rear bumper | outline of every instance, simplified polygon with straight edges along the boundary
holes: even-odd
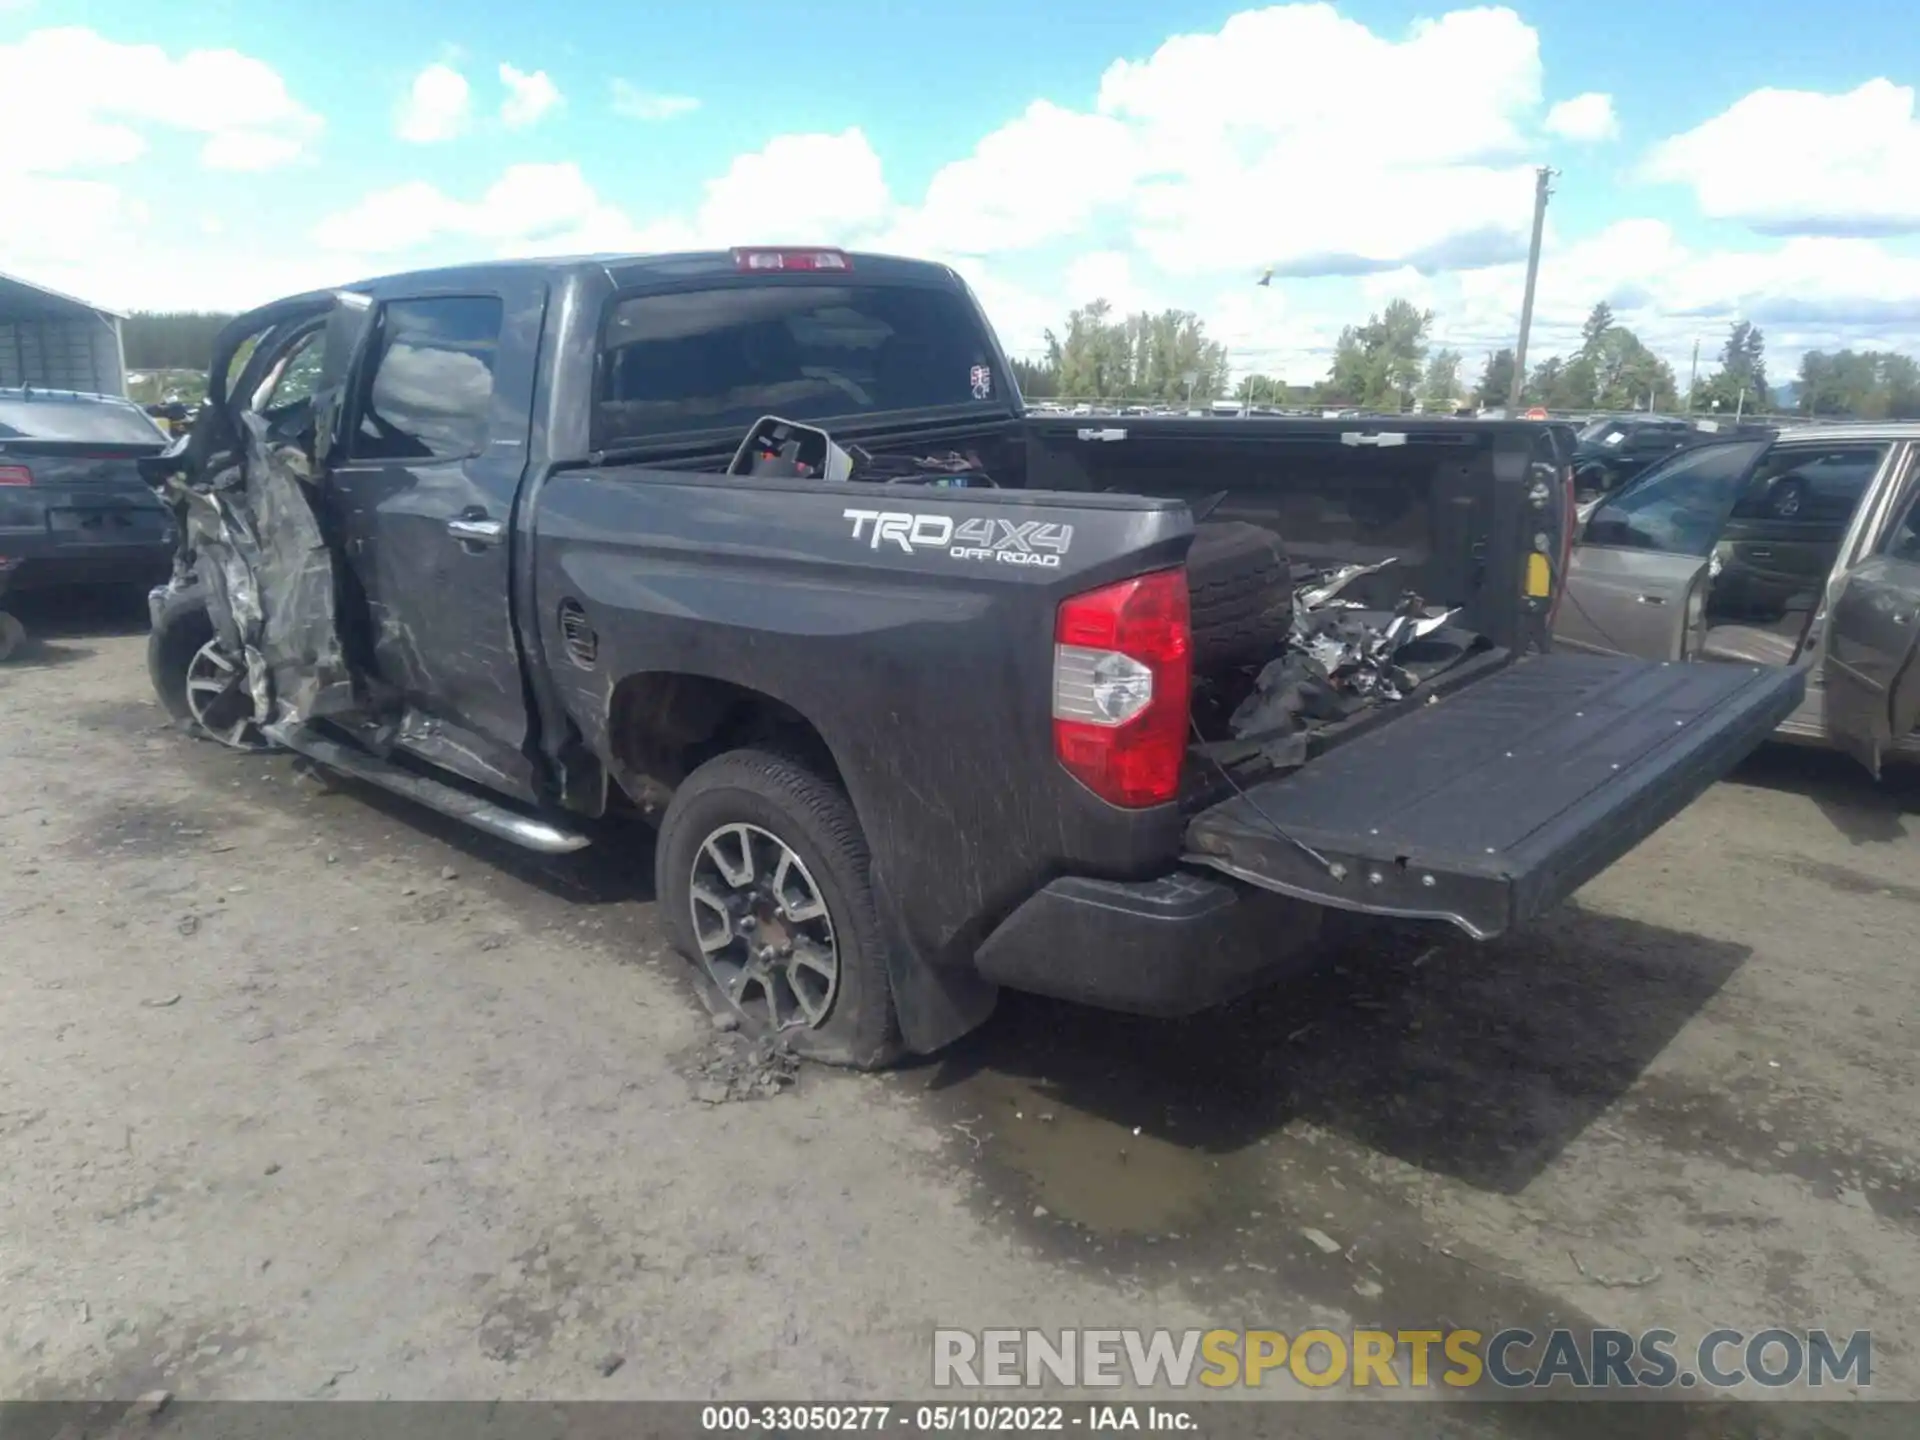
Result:
[[[979,948],[974,961],[982,976],[998,985],[1113,1010],[1167,1018],[1195,1013],[1304,969],[1310,962],[1324,913],[1321,907],[1184,869],[1150,882],[1117,882],[1070,876],[1053,881],[1024,902]]]
[[[165,580],[171,571],[176,545],[168,536],[145,537],[122,544],[80,543],[40,530],[0,529],[0,593],[64,586],[120,584],[149,586]]]
[[[116,549],[103,555],[91,548],[80,553],[53,553],[0,566],[0,593],[69,586],[119,585],[149,587],[165,580],[171,571],[173,548],[170,544]]]

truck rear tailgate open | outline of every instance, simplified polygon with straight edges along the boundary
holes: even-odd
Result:
[[[1187,858],[1269,890],[1365,913],[1445,919],[1483,940],[1521,926],[1563,900],[1679,812],[1761,743],[1800,701],[1806,680],[1801,669],[1712,664],[1671,664],[1592,655],[1552,654],[1527,660],[1359,737],[1284,777],[1266,781],[1197,815],[1186,830]]]

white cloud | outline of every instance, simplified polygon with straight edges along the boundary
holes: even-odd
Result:
[[[615,114],[631,119],[651,122],[669,120],[696,111],[701,103],[696,97],[644,90],[623,79],[616,78],[611,83],[611,107]]]
[[[438,143],[453,139],[466,130],[470,120],[471,95],[468,82],[458,71],[443,63],[435,63],[427,66],[414,78],[396,113],[395,132],[402,140],[418,144]]]
[[[498,69],[499,79],[509,92],[500,109],[500,119],[508,128],[517,129],[531,126],[561,102],[561,93],[545,71],[522,72],[510,64],[502,63]]]
[[[1098,251],[1079,256],[1065,268],[1064,293],[1074,307],[1105,299],[1117,312],[1130,313],[1157,307],[1137,278],[1131,257],[1123,251]]]
[[[1530,215],[1531,174],[1520,161],[1540,94],[1539,38],[1509,9],[1464,10],[1414,24],[1402,39],[1384,38],[1325,4],[1296,4],[1234,14],[1217,32],[1173,37],[1144,60],[1117,60],[1105,72],[1093,110],[1078,112],[1041,100],[934,176],[923,203],[895,232],[910,241],[980,255],[1005,253],[1086,235],[1134,234],[1147,256],[1170,273],[1196,275],[1272,264],[1291,274],[1360,273],[1411,263],[1432,267],[1499,262],[1523,246]]]
[[[1920,117],[1915,114],[1915,89],[1877,78],[1843,94],[1777,89],[1755,90],[1712,119],[1655,147],[1645,167],[1646,178],[1691,186],[1701,210],[1709,217],[1743,222],[1761,233],[1848,236],[1920,232]]]
[[[80,26],[40,29],[0,48],[0,133],[14,138],[0,150],[0,170],[52,173],[126,165],[146,155],[151,132],[171,130],[204,137],[201,163],[216,169],[260,169],[286,163],[301,155],[322,127],[321,119],[294,100],[280,74],[263,61],[230,49],[189,51],[175,57],[159,46],[118,43]]]
[[[1911,350],[1920,347],[1920,257],[1899,255],[1871,240],[1802,237],[1755,250],[1700,249],[1687,244],[1663,221],[1642,218],[1620,221],[1591,236],[1568,242],[1552,241],[1544,248],[1530,361],[1577,346],[1580,325],[1595,302],[1603,300],[1684,377],[1694,339],[1702,341],[1704,373],[1733,319],[1749,319],[1765,328],[1775,369],[1784,371],[1806,347],[1871,344]],[[1522,266],[1511,266],[1450,277],[1438,301],[1438,332],[1472,357],[1513,342],[1523,282]]]
[[[892,204],[879,157],[861,130],[854,127],[838,134],[793,134],[776,137],[760,150],[737,157],[724,174],[706,185],[695,223],[700,234],[712,244],[847,243],[867,235],[887,218]],[[780,195],[779,204],[768,206],[767,195]]]
[[[260,131],[233,130],[216,134],[208,139],[201,152],[202,163],[209,169],[231,171],[257,172],[280,167],[298,157],[302,149],[301,142],[291,137]]]
[[[1618,133],[1618,122],[1611,96],[1605,93],[1589,92],[1555,104],[1548,110],[1543,127],[1548,133],[1574,141],[1595,142],[1615,138]]]
[[[421,180],[371,193],[353,206],[321,220],[312,234],[324,248],[370,255],[394,254],[446,239],[484,240],[500,253],[549,254],[682,249],[758,243],[843,243],[873,231],[890,213],[891,202],[877,156],[861,131],[778,136],[760,150],[736,157],[726,172],[706,184],[701,202],[691,214],[661,216],[642,226],[600,196],[575,163],[511,165],[476,201],[462,201]],[[793,201],[768,215],[762,198],[776,181],[790,192]]]

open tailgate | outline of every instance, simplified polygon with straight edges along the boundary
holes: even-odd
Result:
[[[1620,657],[1556,653],[1524,660],[1197,815],[1186,830],[1187,857],[1261,887],[1339,908],[1385,915],[1446,919],[1482,940],[1521,926],[1563,900],[1679,812],[1759,745],[1798,706],[1806,683],[1803,669],[1716,664],[1671,664]]]

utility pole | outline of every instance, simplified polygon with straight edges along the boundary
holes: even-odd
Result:
[[[1547,166],[1542,166],[1537,169],[1535,202],[1531,238],[1518,340],[1515,353],[1515,367],[1508,403],[1510,417],[1519,409],[1527,372],[1526,362],[1547,203],[1551,193],[1551,181],[1558,172]]]
[[[1687,407],[1689,414],[1693,411],[1696,385],[1699,354],[1699,341],[1697,337],[1693,343],[1687,397]]]

